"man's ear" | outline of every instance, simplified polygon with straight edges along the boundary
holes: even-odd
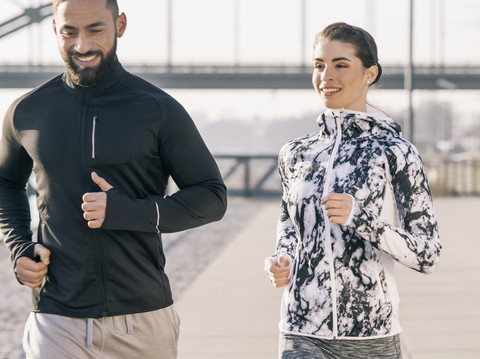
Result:
[[[127,19],[125,13],[122,12],[117,18],[116,22],[117,30],[117,36],[118,38],[122,37],[126,29],[127,23]]]

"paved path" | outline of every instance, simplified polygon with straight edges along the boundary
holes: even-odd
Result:
[[[427,276],[399,267],[397,275],[400,289],[401,307],[400,319],[404,330],[404,340],[408,359],[480,359],[480,353],[480,218],[480,197],[473,198],[440,198],[434,201],[438,217],[440,234],[443,247],[439,267],[432,275]]]
[[[275,358],[278,332],[277,327],[282,290],[271,287],[263,270],[263,259],[271,254],[275,247],[276,218],[280,207],[278,202],[259,203],[258,209],[252,212],[252,218],[235,238],[207,267],[177,300],[176,305],[182,321],[179,348],[179,359],[238,359],[242,358],[257,359]]]
[[[279,205],[278,201],[248,201],[232,200],[230,209],[223,221],[179,237],[183,240],[175,245],[171,238],[165,242],[169,248],[167,269],[175,279],[174,288],[177,308],[182,318],[179,359],[208,358],[234,359],[241,358],[276,359],[280,299],[282,291],[271,286],[263,272],[263,259],[274,251],[275,228]],[[467,359],[480,358],[480,237],[478,233],[480,197],[470,198],[435,198],[435,204],[439,221],[443,251],[439,268],[432,276],[426,276],[399,266],[397,272],[401,301],[401,322],[404,329],[402,336],[405,359]],[[30,301],[28,289],[17,284],[13,276],[4,244],[0,244],[0,279],[2,286],[0,293],[0,359],[23,359],[20,343],[23,327]],[[208,264],[185,266],[185,262],[194,261],[200,256],[207,256],[206,251],[216,253]],[[203,243],[205,247],[194,249],[194,256],[187,252],[191,239]]]
[[[177,300],[177,308],[182,318],[179,359],[220,358],[224,359],[253,358],[265,359],[277,357],[277,326],[281,290],[272,288],[263,272],[263,259],[273,251],[275,236],[275,220],[278,213],[278,203],[269,201],[252,214],[253,218],[228,246],[215,258]],[[397,272],[401,301],[401,322],[404,329],[402,336],[405,359],[480,359],[480,237],[478,233],[480,202],[480,197],[470,198],[436,198],[435,202],[443,248],[440,265],[433,275],[427,276],[399,266]]]

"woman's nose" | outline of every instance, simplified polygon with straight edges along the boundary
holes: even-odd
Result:
[[[328,80],[332,78],[332,72],[330,67],[329,66],[325,66],[323,69],[322,73],[321,71],[321,76],[320,76],[322,81],[324,81]]]

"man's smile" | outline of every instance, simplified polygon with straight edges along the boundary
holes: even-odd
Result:
[[[89,54],[85,55],[73,55],[72,58],[78,66],[83,67],[91,67],[97,65],[100,61],[101,57],[97,54]]]

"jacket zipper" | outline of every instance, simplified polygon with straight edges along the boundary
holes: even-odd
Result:
[[[103,267],[104,260],[103,259],[104,255],[102,246],[101,241],[98,237],[98,230],[92,230],[92,234],[97,260],[97,267],[98,279],[100,283],[101,288],[98,289],[101,291],[101,315],[105,317],[108,313],[107,302],[108,304],[108,294],[107,292],[105,275]],[[95,141],[96,127],[98,119],[98,115],[94,114],[92,120],[92,127],[91,138],[92,142],[91,153],[91,158],[94,159],[96,158],[95,147]],[[87,107],[88,100],[86,97],[84,106]],[[85,115],[86,123],[88,122],[88,118],[86,112]],[[87,133],[85,128],[85,134]],[[85,152],[88,150],[85,148]]]
[[[331,236],[330,220],[325,220],[326,242],[327,253],[330,258],[330,273],[332,289],[332,307],[333,329],[333,337],[334,339],[338,337],[337,307],[337,300],[336,277],[334,263],[334,259]],[[330,193],[330,183],[332,180],[333,163],[337,154],[342,135],[341,126],[341,111],[339,114],[335,114],[335,122],[337,129],[335,142],[329,161],[326,174],[323,191],[323,197]],[[327,214],[324,208],[322,208],[324,214],[324,218],[328,218]]]
[[[95,142],[96,124],[99,116],[95,115],[93,117],[92,133],[91,137],[92,143],[92,151],[91,158],[93,159],[97,158],[95,156]]]
[[[103,299],[101,316],[108,316],[108,310],[107,306],[108,300],[108,295],[106,285],[105,273],[103,268],[104,258],[103,248],[99,239],[97,235],[98,231],[99,230],[95,229],[93,234],[95,246],[99,263],[99,267],[101,282],[103,293]]]

